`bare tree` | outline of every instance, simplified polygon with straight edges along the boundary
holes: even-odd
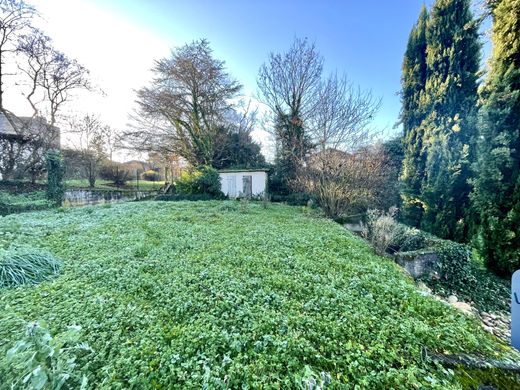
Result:
[[[258,78],[260,98],[270,109],[273,117],[272,128],[277,146],[276,157],[276,167],[272,182],[279,193],[286,194],[292,190],[290,183],[295,183],[305,166],[305,162],[318,150],[322,153],[322,157],[331,155],[324,153],[329,149],[355,150],[368,140],[369,130],[368,125],[380,106],[380,100],[373,97],[370,91],[363,91],[352,84],[345,76],[339,77],[334,73],[327,78],[323,78],[323,61],[314,44],[309,43],[306,39],[295,39],[288,52],[280,54],[270,54],[268,62],[261,67]]]
[[[31,33],[21,37],[18,50],[23,56],[25,60],[18,68],[29,78],[29,92],[25,95],[36,116],[41,114],[40,104],[46,104],[50,125],[54,126],[57,120],[57,116],[60,109],[68,100],[72,91],[80,89],[91,90],[89,71],[75,60],[69,58],[63,53],[55,49],[50,38],[37,29],[33,29]]]
[[[74,150],[78,151],[81,155],[81,162],[90,187],[95,187],[95,183],[102,161],[107,158],[105,147],[106,141],[106,135],[107,127],[103,125],[97,117],[93,115],[88,114],[80,118],[72,118],[69,123],[70,130],[75,136],[72,142]]]
[[[349,212],[356,212],[363,211],[367,208],[377,206],[384,194],[388,181],[389,171],[386,157],[378,146],[361,147],[354,152],[348,153],[334,149],[327,149],[314,154],[308,161],[305,167],[301,168],[294,183],[293,187],[310,195],[315,198],[326,214],[331,218],[343,217]]]
[[[138,91],[139,116],[136,129],[125,135],[138,150],[172,153],[181,156],[193,165],[211,164],[214,151],[214,142],[218,127],[222,122],[225,114],[233,107],[232,100],[241,91],[241,85],[226,72],[224,62],[214,58],[208,40],[199,40],[172,51],[171,57],[156,61],[154,69],[155,77],[150,86]]]
[[[122,147],[121,142],[122,142],[121,138],[121,134],[115,129],[105,124],[104,132],[105,136],[105,147],[107,152],[107,156],[111,162],[113,159],[113,153]]]
[[[371,91],[364,91],[357,87],[344,76],[339,77],[335,72],[321,83],[317,97],[317,102],[309,126],[309,131],[314,144],[318,145],[321,151],[329,148],[345,150],[351,150],[357,148],[370,139],[369,134],[370,130],[368,126],[379,109],[382,100],[374,98]]]
[[[39,103],[43,102],[45,98],[43,92],[38,94],[44,72],[46,72],[50,60],[49,55],[53,51],[50,38],[38,30],[34,30],[31,34],[22,35],[19,40],[18,47],[18,53],[23,57],[22,62],[18,64],[18,69],[28,77],[28,92],[24,94],[33,111],[33,116],[37,116],[40,114]],[[39,97],[38,101],[34,100]]]
[[[307,39],[295,39],[289,50],[280,54],[270,53],[268,62],[261,66],[257,80],[261,101],[267,105],[277,117],[287,116],[291,119],[296,118],[304,122],[311,115],[316,105],[316,97],[320,88],[321,78],[323,70],[323,59],[316,49],[314,43],[309,43]]]
[[[23,32],[29,25],[31,19],[36,13],[35,9],[22,0],[0,0],[0,110],[4,109],[3,99],[5,68],[7,56],[17,51],[17,41],[19,34]]]

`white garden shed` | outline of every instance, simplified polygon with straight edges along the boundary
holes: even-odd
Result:
[[[267,192],[267,169],[245,169],[241,170],[237,169],[230,169],[228,170],[220,170],[219,172],[222,192],[230,198],[245,197],[254,197],[261,196]]]

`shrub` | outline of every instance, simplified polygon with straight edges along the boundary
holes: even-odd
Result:
[[[396,208],[390,208],[387,213],[376,210],[369,210],[367,213],[367,217],[366,222],[363,226],[362,236],[370,242],[374,249],[379,255],[383,255],[388,251],[395,239],[398,229],[398,224],[394,218],[397,210]]]
[[[221,190],[221,186],[220,177],[218,171],[211,167],[207,166],[202,166],[197,169],[190,172],[183,172],[175,184],[176,190],[179,194],[191,195],[196,194],[205,194],[209,195],[213,198],[220,199],[224,197],[224,196]]]
[[[143,171],[142,177],[144,180],[151,181],[159,181],[160,179],[160,174],[156,171],[151,169],[144,172]]]
[[[380,207],[382,198],[386,201],[389,193],[388,172],[389,168],[388,159],[378,146],[357,149],[354,153],[347,153],[334,149],[328,149],[312,155],[306,162],[305,166],[298,169],[295,180],[292,184],[293,188],[311,195],[316,201],[326,215],[334,219],[344,217],[349,214],[375,207]]]
[[[402,251],[402,252],[413,251],[424,249],[427,245],[427,233],[415,228],[410,227],[402,224],[396,224],[396,232],[394,236],[394,239],[391,245],[391,249],[393,252]]]
[[[63,178],[65,170],[63,160],[59,152],[52,151],[46,153],[45,158],[46,158],[47,170],[48,177],[47,180],[47,198],[51,201],[57,206],[61,206],[62,202],[63,202],[65,190],[63,182]]]
[[[130,174],[129,170],[124,167],[123,164],[112,162],[109,163],[105,164],[101,167],[100,172],[100,177],[103,179],[112,181],[114,185],[119,186],[124,186],[129,179]]]
[[[0,288],[13,287],[25,284],[36,284],[54,277],[58,274],[61,266],[61,262],[48,253],[32,249],[9,249],[1,256],[0,263]]]
[[[438,261],[436,264],[437,271],[441,277],[441,281],[447,288],[455,289],[459,287],[463,287],[469,282],[474,281],[471,265],[472,259],[471,252],[467,246],[462,244],[447,240],[438,240],[434,248],[438,256]]]
[[[50,389],[71,388],[86,389],[88,382],[86,375],[80,376],[76,369],[76,352],[81,351],[93,351],[86,343],[79,343],[79,333],[81,328],[77,326],[69,326],[66,331],[52,337],[44,321],[27,324],[23,339],[17,341],[13,347],[7,351],[6,360],[8,367],[9,378],[3,378],[4,384],[10,383],[10,388],[39,389]]]

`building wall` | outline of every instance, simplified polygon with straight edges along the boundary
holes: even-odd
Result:
[[[252,196],[259,196],[267,192],[267,173],[264,171],[255,171],[251,172],[243,171],[239,171],[235,172],[219,172],[221,183],[221,189],[223,193],[231,198],[239,197],[243,191],[243,176],[251,176],[252,180]]]

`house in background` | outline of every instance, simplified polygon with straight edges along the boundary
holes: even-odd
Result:
[[[60,130],[58,127],[49,125],[44,117],[19,117],[6,110],[0,110],[0,138],[23,144],[29,142],[33,142],[44,138],[49,147],[55,149],[60,149],[61,144],[60,135]]]
[[[224,169],[219,171],[222,192],[230,198],[247,197],[252,197],[261,196],[267,192],[268,169]]]
[[[60,129],[47,123],[46,119],[42,117],[21,117],[17,116],[5,109],[0,109],[0,180],[9,180],[16,176],[21,176],[30,175],[33,180],[39,174],[44,170],[44,155],[46,151],[53,149],[60,149]]]

